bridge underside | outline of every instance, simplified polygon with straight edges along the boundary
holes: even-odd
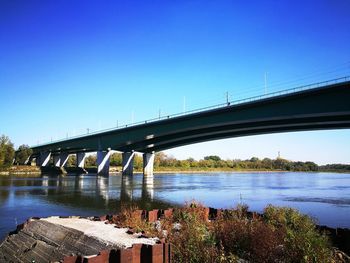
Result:
[[[206,111],[135,126],[123,128],[54,143],[33,147],[34,157],[46,152],[53,154],[102,151],[115,150],[128,153],[136,152],[150,153],[190,144],[212,140],[244,136],[295,131],[303,131],[327,129],[345,129],[350,128],[350,81],[318,88],[241,104],[229,106],[213,110]]]

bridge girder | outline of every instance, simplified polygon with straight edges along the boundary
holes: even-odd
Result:
[[[54,153],[63,152],[71,153],[80,152],[88,152],[111,149],[126,152],[136,151],[143,152],[149,152],[163,150],[185,145],[212,140],[235,137],[282,132],[328,129],[343,129],[350,128],[350,81],[322,87],[245,103],[168,119],[144,124],[81,137],[44,145],[32,147],[35,156],[43,152],[50,152]]]

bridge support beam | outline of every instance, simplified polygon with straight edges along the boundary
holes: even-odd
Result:
[[[154,161],[155,156],[154,152],[150,153],[144,153],[143,156],[143,175],[146,176],[151,176],[153,175]]]
[[[122,153],[122,175],[133,175],[133,168],[134,154],[136,153],[132,152],[126,152]]]
[[[40,166],[44,167],[49,165],[50,160],[51,156],[51,152],[41,152],[39,158],[37,158],[39,165]]]
[[[67,162],[69,157],[69,154],[67,153],[60,153],[59,157],[60,159],[60,167],[65,167],[67,166]]]
[[[100,175],[109,175],[110,157],[111,151],[97,151],[97,174]]]
[[[84,168],[84,164],[86,156],[87,155],[83,152],[78,152],[80,153],[76,153],[76,167],[80,168]]]

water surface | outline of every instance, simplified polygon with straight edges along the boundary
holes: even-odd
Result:
[[[33,216],[43,217],[54,215],[73,215],[92,216],[118,212],[123,205],[133,204],[143,209],[164,208],[181,205],[185,202],[194,199],[201,202],[205,205],[217,208],[229,208],[241,203],[249,204],[250,210],[261,212],[267,204],[294,207],[313,217],[321,224],[333,227],[345,227],[350,228],[350,174],[320,173],[214,173],[212,174],[163,174],[143,179],[143,175],[137,174],[132,177],[123,177],[119,175],[112,175],[108,177],[100,177],[92,174],[79,176],[44,176],[35,178],[10,176],[0,177],[0,240],[9,232],[14,230],[16,225]]]

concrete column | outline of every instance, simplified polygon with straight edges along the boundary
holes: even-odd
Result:
[[[58,155],[54,155],[53,158],[53,163],[55,167],[60,167],[60,161],[61,163],[60,156]]]
[[[76,154],[76,167],[83,168],[84,168],[84,164],[86,156],[86,154],[82,152],[80,152]]]
[[[35,159],[36,165],[36,166],[40,166],[40,155],[39,155],[38,156],[37,155]]]
[[[97,151],[97,174],[100,175],[109,175],[109,171],[110,157],[111,151]]]
[[[31,165],[32,160],[33,158],[31,154],[26,160],[24,163],[24,165]]]
[[[69,154],[67,153],[60,153],[60,167],[65,167],[67,166],[67,162],[69,157]]]
[[[49,164],[50,159],[51,155],[51,152],[41,152],[40,155],[40,160],[39,162],[41,167],[48,166]]]
[[[143,175],[146,176],[151,176],[153,175],[153,171],[154,163],[155,154],[153,152],[151,153],[144,153],[143,156]]]
[[[133,175],[133,168],[134,152],[125,152],[123,153],[122,154],[122,174],[125,175]]]

